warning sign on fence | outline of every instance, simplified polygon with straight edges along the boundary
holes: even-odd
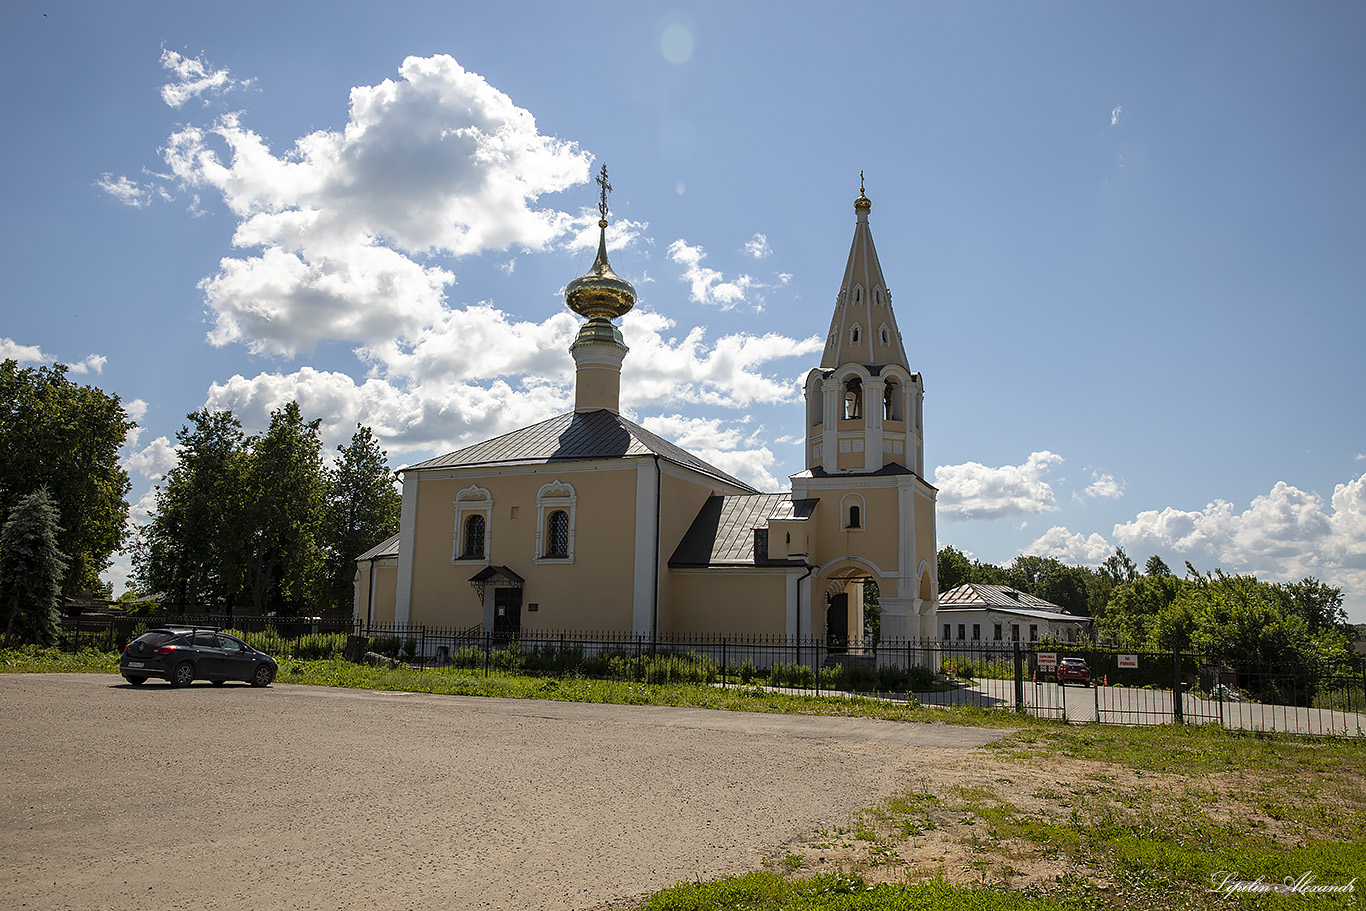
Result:
[[[1138,668],[1138,654],[1122,654],[1118,656],[1118,667],[1123,668],[1134,669]]]
[[[1057,653],[1052,653],[1041,652],[1037,654],[1038,660],[1038,667],[1040,671],[1055,671],[1057,664]]]

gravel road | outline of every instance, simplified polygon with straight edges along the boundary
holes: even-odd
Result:
[[[752,870],[766,854],[914,782],[916,770],[996,739],[1002,732],[940,725],[360,691],[277,684],[267,689],[197,684],[183,691],[153,682],[135,689],[113,675],[2,675],[0,681],[0,907],[8,909],[354,909],[591,909],[691,879]]]

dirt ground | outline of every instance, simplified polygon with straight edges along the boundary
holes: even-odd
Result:
[[[989,760],[972,750],[1002,735],[1000,731],[855,719],[811,718],[637,706],[609,706],[358,691],[278,684],[266,689],[198,684],[182,691],[152,682],[138,689],[105,675],[0,675],[0,776],[0,907],[8,909],[352,909],[592,909],[688,880],[750,870],[852,825],[858,811],[929,776],[966,774]]]

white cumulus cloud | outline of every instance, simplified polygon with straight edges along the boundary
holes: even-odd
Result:
[[[189,100],[205,93],[219,95],[242,83],[231,77],[227,69],[214,69],[201,58],[190,58],[173,51],[163,49],[161,65],[174,77],[161,88],[161,95],[164,102],[174,108],[179,108]]]
[[[291,356],[327,338],[369,344],[411,335],[438,322],[452,272],[420,261],[433,252],[457,256],[510,249],[575,248],[596,245],[596,212],[569,213],[538,205],[538,198],[586,182],[590,157],[575,144],[540,134],[532,114],[448,56],[408,57],[399,69],[400,79],[351,89],[349,120],[343,130],[309,133],[280,156],[236,114],[223,115],[208,126],[187,125],[172,135],[162,153],[173,179],[192,191],[214,190],[240,221],[232,243],[248,253],[223,259],[217,273],[200,283],[214,321],[209,340],[218,345],[241,341],[255,352]],[[632,242],[644,225],[624,220],[609,232],[613,246]]]
[[[1080,533],[1071,533],[1066,527],[1054,526],[1022,550],[1023,555],[1053,557],[1069,564],[1092,566],[1098,565],[1114,553],[1114,547],[1101,535],[1094,533],[1088,536]]]
[[[1215,500],[1199,510],[1184,510],[1173,507],[1141,512],[1133,520],[1114,526],[1113,537],[1132,554],[1173,552],[1202,569],[1217,566],[1229,571],[1250,572],[1273,581],[1293,580],[1310,574],[1359,597],[1366,597],[1366,474],[1337,486],[1328,503],[1317,493],[1303,491],[1285,482],[1277,482],[1267,494],[1257,496],[1241,511],[1225,500]]]
[[[0,360],[14,360],[20,364],[31,363],[47,364],[58,363],[58,358],[43,351],[40,346],[24,345],[5,337],[0,337]],[[79,361],[68,364],[68,372],[74,375],[101,374],[108,360],[107,356],[92,354]]]
[[[744,245],[744,252],[756,259],[761,259],[771,254],[772,250],[765,235],[761,233],[756,233],[751,240]]]
[[[1092,498],[1118,499],[1124,495],[1125,481],[1115,479],[1113,475],[1096,470],[1092,472],[1092,480],[1081,493],[1081,497]]]
[[[758,435],[744,426],[748,420],[732,421],[704,418],[691,418],[673,414],[649,416],[640,420],[641,426],[675,443],[720,469],[762,491],[776,491],[782,486],[770,471],[776,464],[776,457],[769,448],[758,440]]]
[[[115,177],[109,172],[105,172],[96,183],[99,188],[123,204],[136,208],[142,208],[150,204],[153,197],[153,190],[149,187],[138,184],[123,176]]]
[[[948,519],[997,519],[1051,512],[1057,509],[1054,491],[1045,478],[1053,466],[1062,462],[1062,457],[1049,451],[1033,452],[1024,464],[1016,466],[989,467],[977,462],[940,466],[935,471],[935,485],[939,488],[938,513]]]
[[[706,256],[702,246],[689,246],[681,237],[670,244],[666,252],[671,261],[684,267],[683,279],[690,285],[689,297],[696,303],[714,305],[727,310],[748,302],[751,292],[767,288],[761,282],[747,274],[741,274],[730,280],[726,280],[721,272],[701,265]]]
[[[159,481],[175,465],[178,457],[178,447],[164,436],[159,436],[146,446],[125,457],[122,461],[123,467],[128,471],[137,473],[151,481]]]

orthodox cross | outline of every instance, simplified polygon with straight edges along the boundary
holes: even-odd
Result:
[[[865,196],[864,183],[864,173],[862,169],[860,171],[860,194]]]
[[[600,174],[596,179],[601,189],[601,195],[599,209],[601,217],[605,219],[608,213],[607,196],[613,189],[608,181],[607,165],[603,164]]]

